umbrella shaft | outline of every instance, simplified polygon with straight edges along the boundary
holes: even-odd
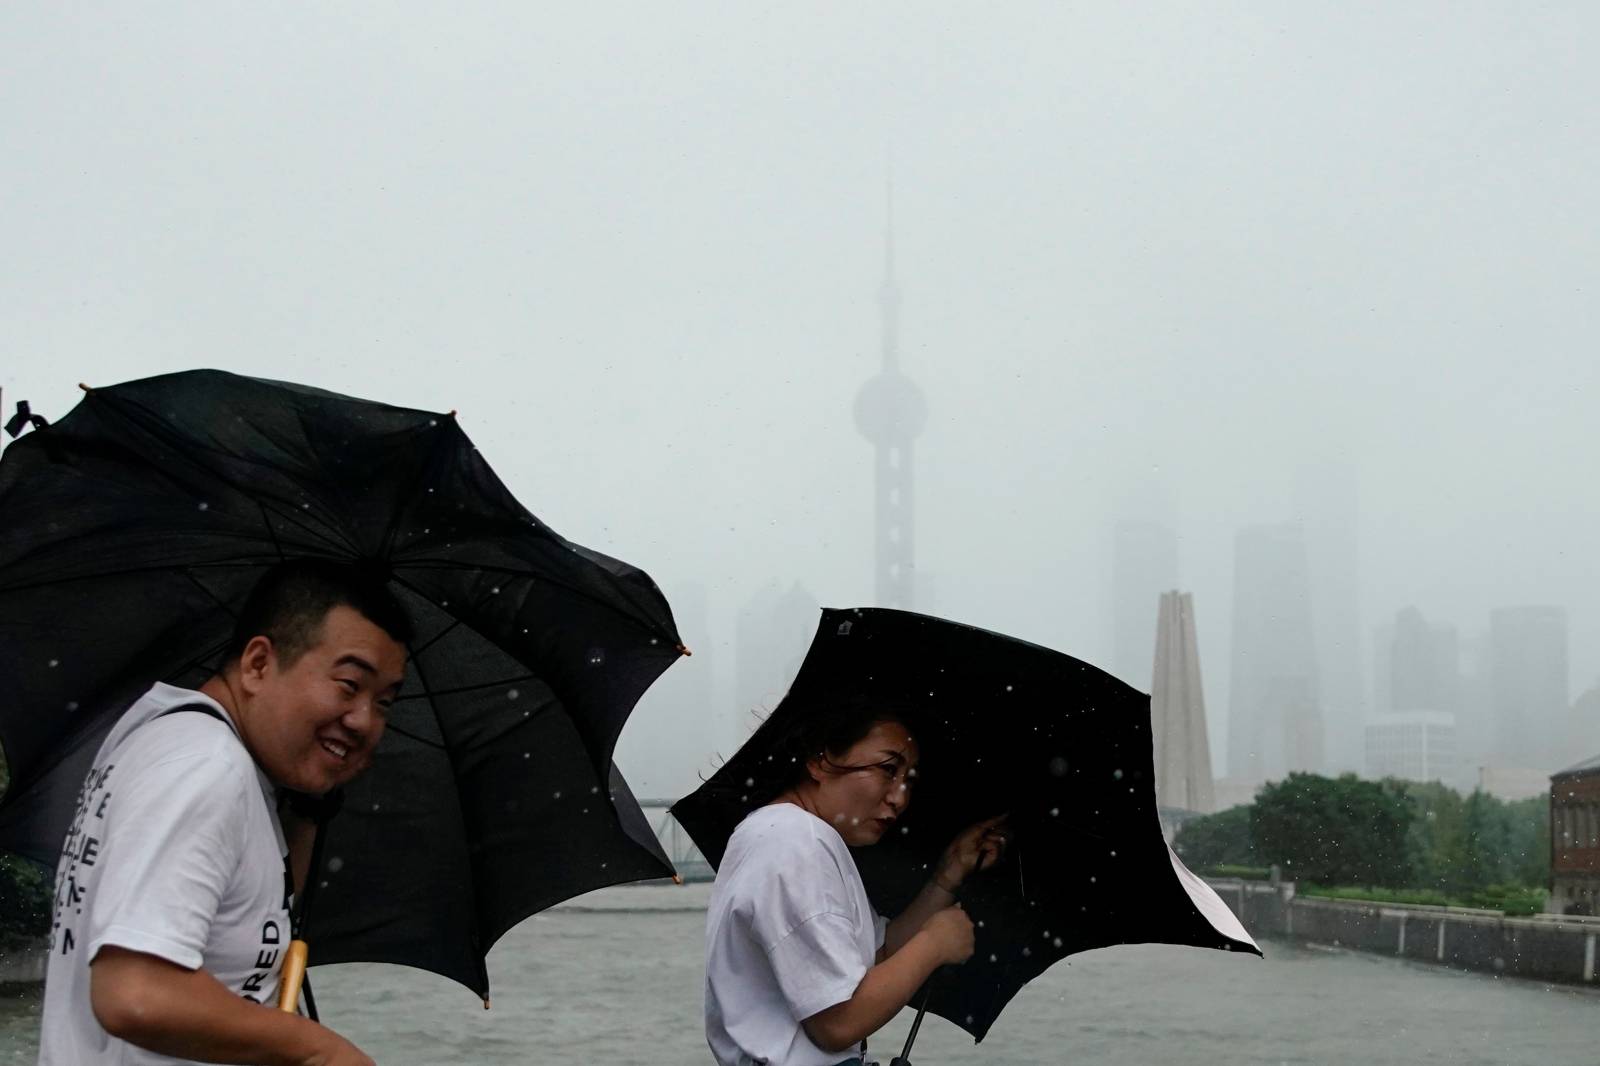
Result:
[[[281,1011],[292,1013],[296,1012],[306,969],[308,954],[308,946],[305,941],[296,939],[292,941],[285,954],[280,978],[279,999],[278,1006]]]

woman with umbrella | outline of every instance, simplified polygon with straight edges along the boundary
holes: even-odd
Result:
[[[954,837],[921,890],[895,919],[887,921],[874,912],[849,848],[873,845],[896,827],[911,800],[920,755],[908,714],[890,706],[845,699],[823,703],[798,716],[783,707],[767,723],[795,723],[766,745],[765,775],[746,777],[744,803],[758,803],[733,831],[721,860],[707,916],[706,1032],[712,1052],[724,1066],[756,1061],[799,1066],[830,1066],[895,1016],[940,965],[964,962],[974,951],[973,923],[955,902],[954,893],[969,874],[994,864],[1006,842],[997,817],[976,823]]]

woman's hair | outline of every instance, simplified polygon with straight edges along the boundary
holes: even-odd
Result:
[[[825,695],[807,696],[789,693],[747,743],[754,750],[768,753],[754,768],[747,768],[748,803],[758,807],[808,779],[807,762],[818,757],[840,771],[859,768],[833,762],[880,723],[897,723],[914,733],[911,717],[898,704],[859,696],[832,698]]]

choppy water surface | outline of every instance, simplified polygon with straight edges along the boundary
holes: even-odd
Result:
[[[958,1062],[1035,1066],[1118,1064],[1452,1063],[1542,1066],[1595,1061],[1600,999],[1594,992],[1464,973],[1355,953],[1275,943],[1266,943],[1267,960],[1202,950],[1140,946],[1091,953],[1058,965],[1014,999],[982,1046],[939,1018],[925,1022],[913,1057],[919,1066]],[[529,920],[506,937],[489,958],[495,1005],[486,1013],[470,992],[433,976],[393,967],[345,966],[312,971],[324,1016],[384,1065],[572,1063],[672,1066],[709,1063],[700,1023],[704,886],[644,886],[609,890]],[[13,990],[0,1000],[0,1064],[33,1062],[38,1022],[38,993]],[[871,1047],[885,1063],[897,1050],[912,1016],[906,1011]]]

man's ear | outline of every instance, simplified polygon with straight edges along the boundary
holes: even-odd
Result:
[[[276,654],[271,639],[262,634],[254,637],[248,642],[240,656],[239,665],[241,684],[245,691],[252,694],[259,690],[267,675],[276,665]]]
[[[823,777],[827,772],[823,756],[820,754],[807,760],[805,764],[808,776],[813,783],[820,784]]]

